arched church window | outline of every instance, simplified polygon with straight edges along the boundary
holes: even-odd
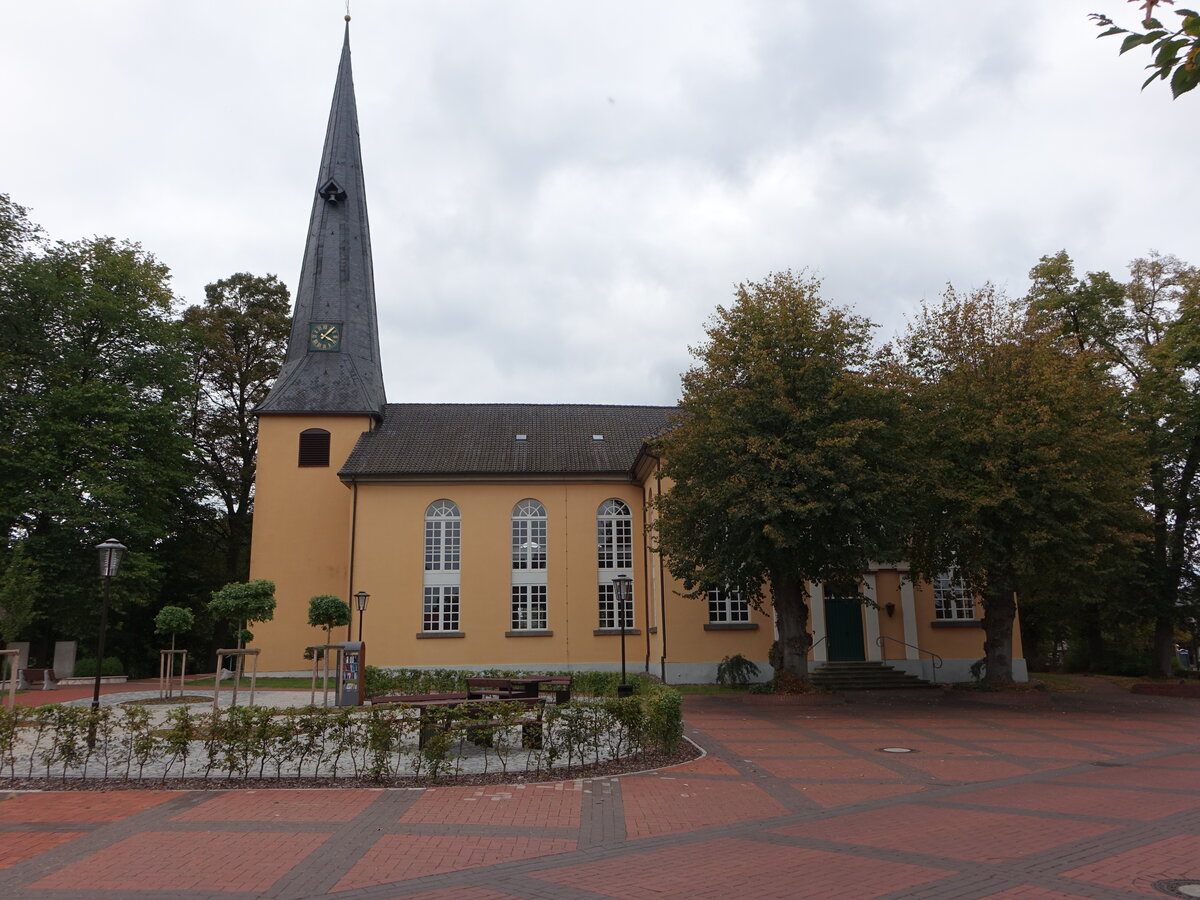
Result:
[[[324,429],[316,428],[310,428],[301,432],[299,436],[298,465],[302,467],[328,467],[330,460],[330,433]]]
[[[425,515],[424,570],[423,589],[423,632],[459,632],[460,625],[461,512],[455,503],[445,498],[428,505]]]
[[[611,498],[600,504],[597,513],[597,536],[598,544],[597,557],[599,620],[599,629],[614,629],[622,627],[622,619],[626,629],[633,628],[633,591],[619,610],[612,579],[619,575],[633,576],[632,516],[629,506],[621,499]]]
[[[511,527],[512,558],[511,613],[511,631],[542,631],[548,629],[547,572],[547,513],[544,505],[534,499],[525,499],[515,505],[512,512]]]

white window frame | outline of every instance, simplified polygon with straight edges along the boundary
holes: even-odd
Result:
[[[461,618],[460,574],[461,570],[461,511],[455,503],[447,499],[438,499],[427,507],[424,519],[424,561],[422,623],[422,633],[460,632]]]
[[[976,619],[975,596],[968,590],[954,569],[938,575],[932,580],[934,603],[934,615],[936,621],[967,621]]]
[[[452,585],[425,585],[424,590],[422,631],[426,633],[447,632],[460,632],[460,590],[458,584]]]
[[[510,622],[512,631],[544,631],[548,629],[547,552],[548,517],[544,504],[535,499],[526,498],[514,505],[511,518],[511,591]]]
[[[739,588],[710,588],[707,593],[708,599],[709,623],[714,624],[741,624],[750,622],[750,612],[748,602],[742,599]]]
[[[548,629],[547,585],[543,584],[512,584],[511,631],[542,631]]]
[[[636,583],[630,583],[629,599],[618,613],[613,579],[621,574],[633,579],[633,524],[632,511],[626,502],[618,498],[609,498],[599,505],[597,514],[598,628],[604,630],[616,630],[622,627],[620,617],[624,619],[624,628],[629,630],[634,628],[634,600]]]

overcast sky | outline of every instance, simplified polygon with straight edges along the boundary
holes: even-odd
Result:
[[[352,0],[351,40],[373,243],[384,369],[390,401],[673,403],[703,325],[736,284],[787,268],[810,268],[824,279],[824,295],[875,320],[882,340],[899,331],[921,300],[935,298],[949,280],[963,289],[991,281],[1020,296],[1038,256],[1066,248],[1082,270],[1106,269],[1121,277],[1129,260],[1154,248],[1198,263],[1200,90],[1175,102],[1159,84],[1139,93],[1145,54],[1118,58],[1116,39],[1098,40],[1086,13],[1098,10],[1133,24],[1134,8],[1119,0],[860,0],[853,4],[811,0],[440,0]],[[205,284],[239,271],[276,274],[295,289],[342,36],[344,0],[105,0],[0,0],[6,126],[0,145],[0,186],[57,240],[106,234],[138,241],[171,268],[180,299],[198,303]]]

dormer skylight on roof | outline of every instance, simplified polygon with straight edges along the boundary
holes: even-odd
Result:
[[[514,437],[516,441],[527,441],[527,434],[518,434]]]
[[[604,441],[604,434],[592,434],[592,441]]]

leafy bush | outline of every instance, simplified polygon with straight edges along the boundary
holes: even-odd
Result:
[[[76,661],[74,673],[74,677],[94,677],[96,673],[96,662],[94,658],[84,658]],[[101,676],[119,676],[125,673],[123,665],[118,657],[106,657],[101,667]]]
[[[630,697],[581,699],[548,707],[540,721],[531,720],[524,708],[501,703],[438,709],[423,718],[415,708],[374,706],[366,710],[307,708],[234,707],[213,713],[193,713],[183,706],[155,725],[146,706],[86,708],[54,705],[22,710],[21,719],[0,707],[0,774],[55,777],[116,777],[139,780],[184,776],[229,779],[307,777],[331,771],[381,779],[414,776],[438,777],[457,774],[466,742],[474,742],[507,773],[511,759],[521,759],[523,767],[537,775],[562,764],[571,766],[627,757],[643,750],[673,752],[682,738],[681,695],[671,688],[645,682],[640,693]],[[94,749],[87,748],[84,737],[93,724],[98,738]],[[164,769],[151,775],[144,771],[153,760],[162,760]],[[424,747],[416,740],[424,729]],[[19,761],[14,750],[23,747]]]
[[[759,675],[759,667],[741,654],[735,654],[731,656],[725,656],[717,668],[716,677],[717,683],[721,685],[729,685],[744,686]]]

